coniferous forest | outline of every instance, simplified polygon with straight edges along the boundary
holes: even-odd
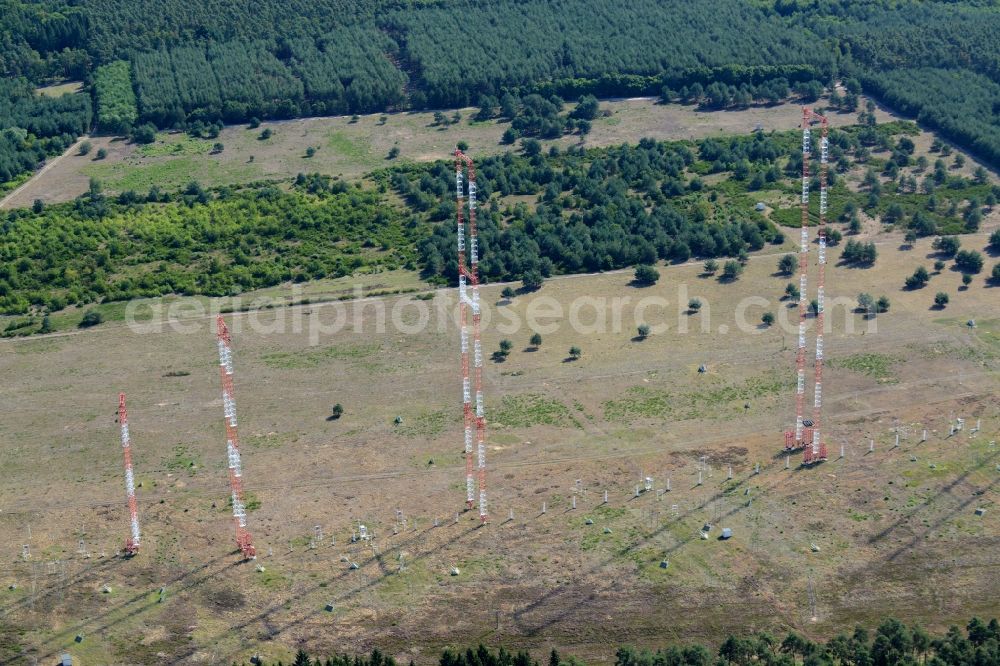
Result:
[[[647,94],[713,105],[707,92],[714,83],[731,87],[744,103],[772,101],[771,94],[748,100],[746,87],[781,78],[789,84],[812,81],[825,85],[847,76],[858,80],[867,92],[937,130],[993,164],[1000,164],[1000,6],[987,0],[704,0],[700,2],[643,0],[625,4],[599,0],[435,0],[334,0],[240,3],[131,0],[0,0],[0,73],[34,83],[83,78],[96,102],[97,126],[100,131],[125,134],[136,124],[152,123],[164,129],[193,123],[462,106],[505,94],[554,93],[571,100],[587,93],[604,96]],[[16,116],[0,115],[1,127],[20,127],[37,139],[50,138],[16,124]],[[89,109],[74,101],[77,127],[89,125]]]
[[[924,664],[931,666],[1000,666],[1000,625],[995,618],[987,622],[975,617],[962,629],[954,625],[942,634],[932,634],[918,625],[910,626],[889,617],[872,630],[858,626],[825,642],[813,641],[793,631],[781,637],[765,632],[742,636],[728,636],[714,652],[702,644],[673,645],[654,651],[623,647],[616,651],[615,666],[717,666],[759,664],[763,666],[913,666]],[[553,649],[542,663],[526,651],[511,652],[502,647],[496,650],[481,646],[462,651],[444,650],[438,660],[439,666],[541,666],[586,666],[584,661]],[[300,650],[288,666],[397,666],[397,660],[376,649],[368,655],[351,657],[344,655],[324,659]],[[283,666],[282,662],[257,662],[264,666]]]

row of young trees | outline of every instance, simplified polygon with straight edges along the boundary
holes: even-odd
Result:
[[[666,84],[681,87],[675,76],[700,69],[736,64],[741,66],[812,65],[822,68],[828,74],[832,71],[833,53],[814,48],[805,32],[790,32],[765,9],[755,4],[718,0],[694,3],[639,0],[624,6],[586,0],[564,0],[560,2],[502,0],[457,8],[446,4],[416,11],[404,9],[389,13],[381,22],[405,40],[406,53],[416,72],[414,101],[417,106],[448,107],[475,104],[480,95],[499,95],[504,88],[530,88],[540,81],[596,80],[606,75],[630,75],[664,77],[654,91]],[[572,96],[577,95],[595,90],[574,90]],[[745,79],[728,83],[750,82]]]
[[[826,641],[813,641],[793,631],[780,637],[768,632],[728,636],[714,652],[700,643],[668,646],[654,651],[623,647],[616,651],[615,666],[747,666],[754,663],[763,666],[915,666],[921,663],[930,666],[1000,666],[1000,625],[995,618],[986,622],[974,617],[963,630],[954,625],[942,634],[932,634],[918,625],[910,626],[889,617],[873,631],[857,625],[850,634],[842,633]],[[542,666],[528,651],[511,652],[503,647],[491,649],[482,645],[462,651],[444,650],[438,660],[438,666]],[[325,659],[312,657],[301,648],[289,666],[397,666],[396,660],[376,649],[370,655],[354,656],[342,655]],[[585,666],[585,662],[574,656],[564,656],[554,649],[548,655],[547,666]],[[283,666],[281,661],[269,664],[258,662],[259,666]]]
[[[181,126],[195,122],[241,122],[254,118],[289,118],[298,116],[369,112],[401,105],[404,95],[405,76],[388,58],[396,44],[374,29],[353,26],[339,29],[318,38],[308,37],[284,40],[279,48],[264,42],[237,41],[197,46],[182,46],[151,52],[136,52],[131,55],[141,118],[162,127]]]
[[[124,133],[130,130],[138,118],[136,98],[132,87],[131,70],[130,64],[125,61],[117,61],[98,68],[94,76],[94,95],[96,100],[97,120],[98,127],[105,132],[114,133]]]

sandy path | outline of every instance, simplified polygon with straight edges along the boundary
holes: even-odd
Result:
[[[75,151],[78,151],[80,145],[91,138],[88,136],[83,136],[72,145],[62,154],[46,162],[43,167],[34,174],[31,178],[11,192],[0,201],[0,209],[4,208],[10,200],[14,199],[19,194],[30,186],[52,168],[65,157]]]

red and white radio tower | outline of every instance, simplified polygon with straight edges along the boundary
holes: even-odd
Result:
[[[140,545],[140,531],[138,519],[133,467],[131,456],[131,449],[125,393],[119,393],[118,419],[120,424],[120,432],[121,444],[123,449],[125,476],[125,484],[130,520],[130,536],[126,538],[125,549],[125,555],[131,557],[138,553]]]
[[[220,369],[223,391],[223,402],[226,431],[228,465],[233,515],[236,527],[236,539],[238,547],[245,559],[255,559],[256,553],[251,534],[246,528],[247,520],[242,481],[242,470],[233,382],[233,372],[231,336],[222,316],[217,317],[217,333]]]
[[[475,502],[476,479],[474,475],[474,467],[478,468],[479,512],[481,521],[486,522],[488,516],[485,483],[486,463],[485,418],[482,383],[483,358],[480,337],[480,308],[478,266],[478,242],[476,222],[476,179],[473,161],[460,150],[455,150],[457,240],[459,285],[459,303],[461,327],[461,352],[463,379],[464,440],[466,459],[466,505],[471,509]],[[472,351],[474,372],[470,380],[469,338],[467,323],[469,309],[471,310],[473,335]],[[468,184],[468,263],[466,257],[465,180]],[[476,453],[477,463],[473,463],[473,426],[475,430]],[[473,392],[475,397],[475,407],[472,402]]]
[[[809,464],[825,461],[827,457],[826,446],[821,437],[820,424],[822,395],[823,343],[826,242],[825,230],[828,201],[827,183],[829,154],[828,119],[803,106],[801,217],[801,229],[799,263],[800,282],[798,344],[796,360],[797,374],[796,403],[796,420],[794,430],[785,432],[785,450],[804,449],[804,463]],[[820,191],[818,238],[818,260],[815,377],[813,419],[808,422],[804,418],[806,337],[807,295],[809,205],[810,183],[809,161],[812,155],[811,124],[814,120],[821,124]]]

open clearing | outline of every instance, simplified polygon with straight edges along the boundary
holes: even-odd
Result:
[[[508,648],[553,646],[601,663],[611,661],[617,645],[716,640],[731,630],[788,627],[823,636],[889,615],[938,627],[997,612],[1000,452],[995,444],[1000,420],[1000,325],[996,293],[980,275],[963,291],[958,273],[946,269],[921,290],[901,291],[903,276],[932,261],[929,238],[906,252],[887,234],[874,269],[855,269],[828,267],[828,298],[852,302],[859,291],[889,295],[893,308],[871,325],[838,301],[829,301],[825,398],[830,461],[814,469],[784,468],[780,431],[793,417],[795,332],[789,327],[756,328],[763,310],[794,321],[794,311],[778,300],[788,279],[773,275],[775,258],[752,258],[739,282],[724,285],[692,265],[665,268],[656,287],[634,288],[629,272],[548,280],[539,292],[498,305],[499,285],[484,288],[487,355],[506,337],[515,347],[505,363],[486,362],[491,523],[483,529],[464,503],[457,331],[446,316],[455,292],[441,290],[432,302],[405,295],[341,304],[312,304],[232,315],[245,484],[254,509],[248,518],[265,571],[235,561],[229,515],[213,320],[189,314],[161,331],[135,332],[117,322],[75,335],[0,342],[4,405],[0,529],[3,624],[25,631],[0,647],[2,663],[43,662],[67,649],[84,662],[229,663],[260,655],[285,659],[304,641],[315,653],[365,650],[377,645],[404,659],[421,659],[440,646],[503,642]],[[141,554],[129,562],[113,557],[126,532],[115,406],[118,390],[127,391],[144,540]],[[526,351],[531,330],[507,323],[563,307],[537,351]],[[348,542],[354,519],[376,530],[378,548]],[[633,340],[637,319],[670,326],[644,341]],[[643,475],[672,492],[633,494]],[[966,417],[967,431],[947,438],[951,416]],[[930,309],[936,290],[952,295],[947,310]],[[962,237],[963,247],[983,250],[986,233]],[[699,315],[682,314],[692,296],[707,303]],[[701,456],[711,465],[702,486],[695,485]],[[564,361],[571,344],[584,351],[579,362]],[[322,544],[308,548],[316,524],[325,532]],[[635,304],[652,297],[665,298],[639,314]],[[338,401],[346,410],[340,421],[326,420]],[[721,526],[734,529],[732,541],[716,540]],[[710,540],[697,537],[706,521],[714,525]],[[429,325],[420,326],[420,305],[429,308]],[[30,543],[31,560],[20,560],[21,543]],[[594,314],[607,303],[603,331]],[[741,300],[749,326],[738,325]],[[411,284],[395,274],[385,284]],[[91,557],[76,552],[82,538]],[[897,424],[902,446],[892,448]]]
[[[144,194],[152,185],[171,192],[193,180],[212,186],[250,182],[263,179],[289,179],[304,171],[356,178],[381,167],[407,160],[423,162],[446,158],[460,139],[469,143],[469,154],[481,156],[511,149],[498,143],[507,123],[470,121],[478,109],[461,109],[462,121],[445,129],[433,127],[433,112],[386,114],[364,115],[354,122],[347,116],[302,119],[264,123],[255,130],[243,125],[226,127],[217,139],[194,139],[183,133],[161,133],[155,143],[145,146],[131,144],[121,138],[97,137],[90,140],[94,148],[85,157],[73,149],[58,164],[23,187],[2,206],[14,208],[31,205],[36,198],[50,203],[70,200],[88,190],[90,177],[99,178],[110,193],[131,189]],[[801,120],[801,107],[793,103],[735,111],[705,112],[690,106],[657,104],[652,98],[602,102],[600,107],[610,110],[612,115],[596,119],[584,145],[596,147],[638,142],[643,137],[674,140],[749,133],[759,126],[766,131],[795,128]],[[856,123],[856,114],[830,114],[833,126]],[[558,140],[542,142],[567,147],[580,141],[578,136],[565,136]],[[392,162],[385,158],[392,147],[399,146],[401,156]],[[892,119],[890,114],[883,110],[876,112],[880,123]],[[258,138],[266,127],[274,132],[268,140]],[[108,155],[102,160],[96,160],[97,151],[103,147]],[[221,153],[212,152],[216,141],[225,145]],[[317,150],[311,158],[305,154],[310,146]],[[969,159],[969,173],[976,164]]]

